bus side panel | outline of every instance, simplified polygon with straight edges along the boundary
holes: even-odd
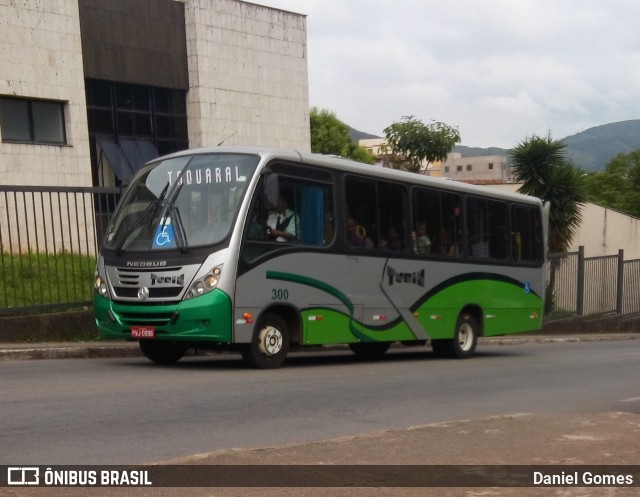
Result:
[[[238,278],[236,289],[236,317],[242,315],[246,309],[259,310],[255,314],[259,315],[263,310],[273,306],[290,306],[302,313],[303,335],[300,342],[305,344],[336,343],[348,343],[362,341],[390,341],[415,339],[414,335],[393,305],[381,290],[380,283],[386,260],[383,258],[307,253],[292,253],[271,259],[255,267]],[[235,332],[237,341],[250,341],[253,328],[236,320]]]
[[[538,268],[495,266],[409,258],[400,259],[300,252],[275,257],[255,267],[238,278],[236,290],[236,318],[250,310],[254,317],[274,305],[292,307],[300,312],[303,325],[302,344],[347,343],[362,341],[405,341],[452,337],[459,314],[468,305],[481,311],[484,336],[488,336],[540,329],[542,309],[542,271]],[[250,342],[255,324],[236,319],[236,342]]]
[[[454,284],[442,289],[418,307],[417,312],[419,321],[428,331],[432,339],[451,338],[459,315],[466,306],[474,306],[482,311],[483,336],[494,336],[540,329],[542,316],[542,301],[540,297],[515,284],[489,279],[487,275],[487,279],[468,281]]]
[[[313,345],[335,343],[370,342],[377,341],[398,341],[415,340],[415,336],[404,321],[397,319],[391,323],[377,324],[368,325],[353,319],[350,316],[332,309],[324,308],[305,309],[302,313],[305,324],[304,345]],[[386,321],[384,314],[373,314],[373,321]]]

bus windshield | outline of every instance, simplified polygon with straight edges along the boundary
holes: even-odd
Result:
[[[108,229],[105,241],[105,247],[116,251],[182,250],[200,246],[212,245],[221,242],[229,233],[242,198],[259,161],[259,156],[244,154],[197,154],[174,157],[146,166],[134,180],[117,211]]]

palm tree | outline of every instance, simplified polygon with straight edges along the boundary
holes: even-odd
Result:
[[[548,250],[552,253],[562,253],[567,252],[582,220],[581,208],[585,201],[586,195],[582,172],[567,161],[564,154],[565,144],[558,140],[552,140],[550,136],[543,138],[534,135],[518,144],[511,152],[512,168],[516,182],[523,182],[518,192],[540,198],[544,202],[550,202],[548,242]],[[547,289],[546,310],[553,308],[553,290],[560,259],[553,259],[550,269],[550,281]]]

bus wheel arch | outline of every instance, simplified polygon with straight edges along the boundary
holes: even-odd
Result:
[[[442,357],[462,359],[473,357],[477,345],[478,339],[483,334],[482,317],[482,311],[478,306],[470,305],[462,309],[458,316],[454,330],[453,338],[449,339],[432,340],[432,346],[434,353],[437,357]]]

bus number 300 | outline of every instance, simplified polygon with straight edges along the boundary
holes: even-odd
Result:
[[[272,300],[288,300],[289,294],[288,289],[273,289],[272,292]]]

